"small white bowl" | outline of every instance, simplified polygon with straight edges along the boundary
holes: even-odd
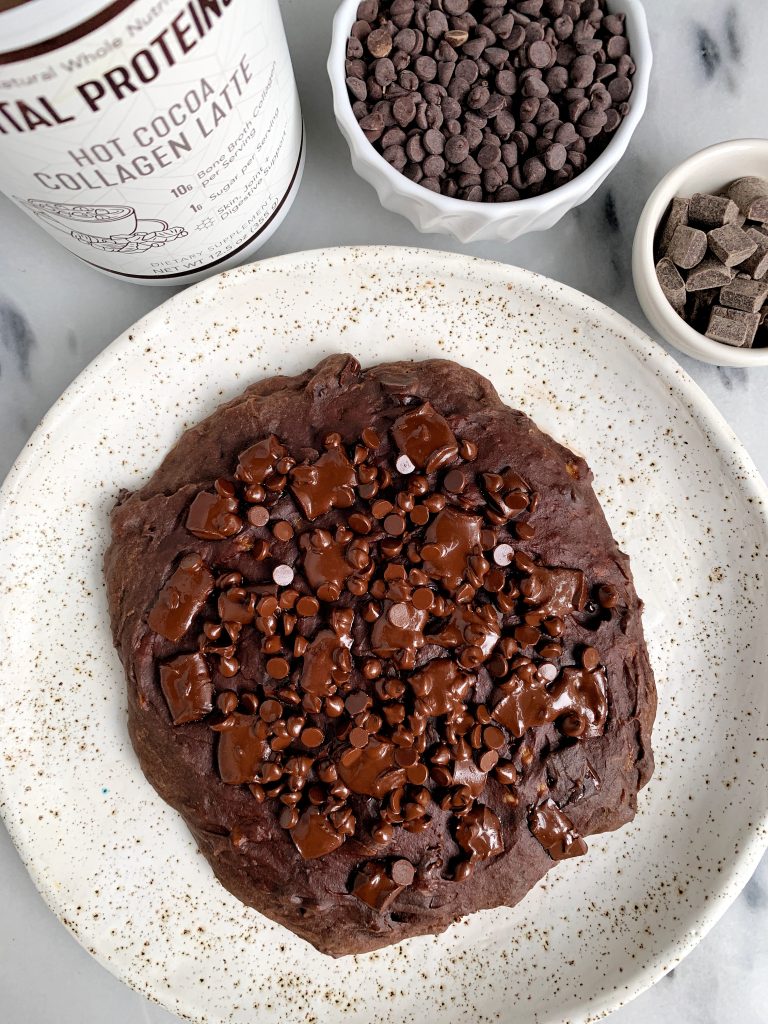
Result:
[[[666,175],[659,183],[646,203],[637,226],[633,245],[632,272],[638,300],[647,318],[665,340],[682,352],[710,364],[735,367],[768,366],[768,348],[747,349],[735,348],[707,338],[690,326],[676,313],[663,294],[655,273],[654,239],[661,220],[674,196],[690,197],[697,192],[716,192],[738,177],[753,175],[768,179],[768,139],[742,139],[717,144],[696,153]]]
[[[356,17],[359,0],[341,0],[334,21],[332,42],[328,65],[333,92],[335,117],[350,149],[352,163],[357,173],[374,187],[383,206],[406,217],[422,232],[452,235],[463,243],[481,241],[511,241],[528,232],[548,229],[558,222],[568,211],[586,201],[597,189],[622,157],[646,107],[652,55],[645,13],[640,0],[608,0],[608,10],[626,12],[626,27],[632,57],[636,65],[629,112],[602,154],[574,179],[552,191],[535,197],[504,203],[471,202],[434,193],[413,182],[387,163],[365,136],[352,111],[345,80],[346,44]]]

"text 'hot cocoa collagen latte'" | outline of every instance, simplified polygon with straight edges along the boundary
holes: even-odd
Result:
[[[84,0],[64,5],[52,0],[0,0],[0,189],[81,260],[112,275],[142,283],[187,283],[243,260],[263,245],[286,213],[299,186],[304,153],[301,113],[277,0],[113,0]]]

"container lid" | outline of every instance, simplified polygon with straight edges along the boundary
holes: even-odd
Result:
[[[111,3],[100,0],[75,0],[63,5],[57,0],[8,0],[4,3],[0,0],[0,61],[6,63],[29,58],[37,54],[25,52],[30,47],[45,52],[52,52],[69,42],[76,42],[78,26],[84,28],[82,35],[93,31],[130,6],[132,0],[115,0]]]

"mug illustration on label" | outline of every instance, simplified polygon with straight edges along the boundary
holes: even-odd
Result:
[[[277,0],[127,0],[107,7],[57,36],[0,54],[0,189],[80,259],[110,274],[145,283],[188,282],[242,260],[266,241],[287,211],[299,185],[304,157],[304,140],[299,103]],[[4,20],[12,15],[0,15],[0,39],[5,40]]]
[[[170,228],[166,222],[158,219],[139,220],[134,209],[130,207],[72,205],[28,198],[25,202],[46,225],[72,236],[75,240],[106,252],[136,253],[163,246],[170,242],[187,236],[188,232],[182,227]]]

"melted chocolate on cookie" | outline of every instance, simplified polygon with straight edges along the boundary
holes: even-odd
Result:
[[[445,418],[427,401],[393,421],[390,446],[372,429],[363,430],[358,443],[347,448],[338,433],[326,436],[324,453],[305,462],[275,435],[263,438],[239,455],[233,476],[192,498],[185,527],[196,538],[223,541],[238,537],[274,565],[272,588],[189,555],[173,571],[149,616],[149,625],[167,639],[178,640],[189,630],[198,631],[197,652],[160,665],[163,690],[175,725],[206,718],[218,735],[218,770],[224,783],[248,786],[258,804],[270,800],[304,860],[326,856],[355,834],[359,824],[347,801],[350,793],[368,796],[378,804],[378,817],[367,829],[370,842],[391,841],[393,827],[418,833],[430,823],[433,804],[453,814],[455,840],[464,854],[452,867],[455,881],[466,879],[477,863],[504,852],[501,821],[482,799],[489,777],[504,787],[513,802],[519,775],[514,762],[521,738],[530,730],[554,722],[565,739],[601,736],[608,711],[608,687],[598,650],[588,646],[574,651],[557,642],[565,618],[584,609],[589,597],[581,568],[540,565],[516,547],[515,536],[536,536],[527,520],[538,499],[527,482],[501,465],[496,473],[473,473],[474,446],[458,438]],[[531,830],[554,859],[584,852],[586,846],[551,800],[531,811]],[[394,866],[372,861],[353,878],[351,893],[376,909],[386,908],[412,880]],[[246,641],[259,649],[265,658],[266,677],[241,689],[221,691],[213,710],[209,667],[236,681]],[[350,684],[351,671],[362,645],[373,653],[360,663],[366,690]],[[486,663],[494,685],[482,697],[476,692],[477,670]],[[332,510],[345,510],[332,531],[320,522]],[[425,648],[435,653],[417,668]],[[287,522],[285,496],[294,502]]]

